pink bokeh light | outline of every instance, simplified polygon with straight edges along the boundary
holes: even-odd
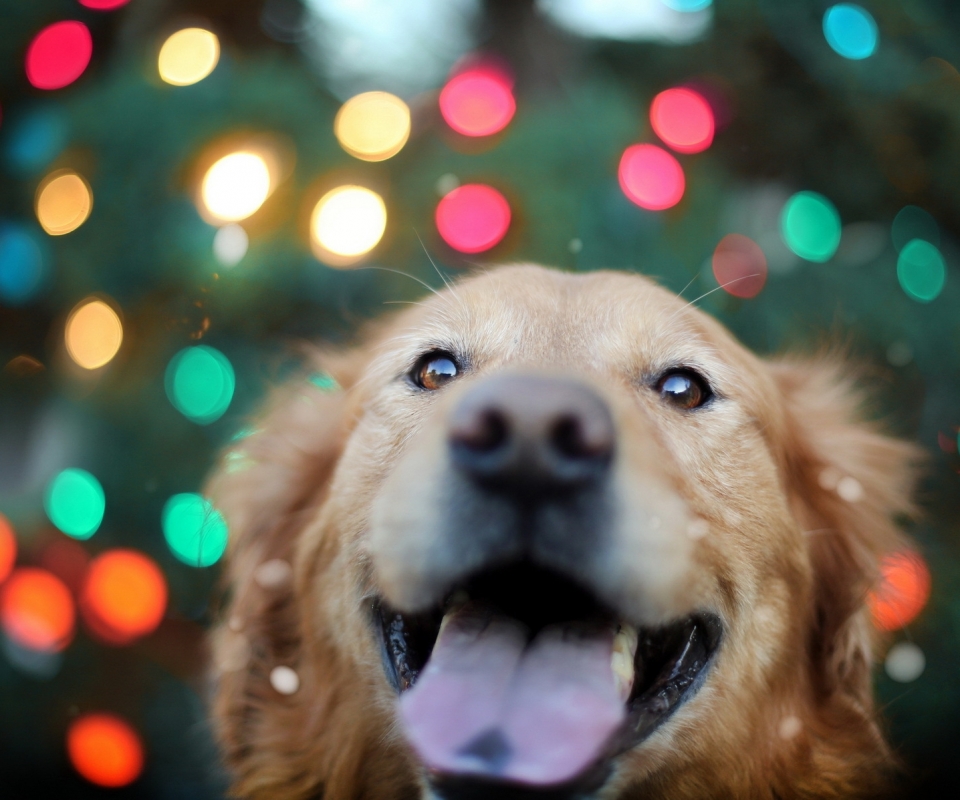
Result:
[[[723,237],[715,249],[712,259],[712,269],[717,282],[727,293],[740,298],[753,298],[763,289],[767,278],[768,267],[765,255],[758,244],[748,237],[734,233]]]
[[[53,90],[62,88],[74,82],[82,75],[89,63],[92,55],[92,37],[86,25],[78,21],[68,20],[55,23],[43,29],[37,34],[28,47],[25,63],[26,75],[31,85],[38,89]]]
[[[653,100],[650,111],[650,120],[654,131],[660,139],[677,152],[686,153],[694,153],[703,151],[711,145],[715,131],[715,121],[713,111],[709,103],[703,96],[689,88],[677,87],[660,92]]]
[[[487,67],[476,67],[459,73],[450,79],[440,93],[439,104],[442,117],[453,130],[466,136],[477,137],[492,135],[504,129],[515,115],[516,107],[510,79],[502,71]]]
[[[685,179],[682,167],[672,155],[660,147],[649,144],[638,144],[628,147],[623,153],[619,167],[619,180],[621,188],[629,199],[641,207],[650,210],[664,210],[677,204],[682,197],[685,189]]]
[[[505,197],[495,189],[485,184],[467,184],[454,189],[442,198],[437,207],[435,217],[438,231],[445,242],[457,251],[464,253],[478,253],[489,249],[501,241],[506,234],[511,220],[511,209]]]

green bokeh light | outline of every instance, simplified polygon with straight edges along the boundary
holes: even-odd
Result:
[[[908,204],[899,211],[893,221],[891,228],[891,237],[895,248],[899,252],[911,241],[915,239],[925,240],[936,247],[940,246],[940,236],[939,227],[934,217],[921,208]]]
[[[174,407],[196,424],[206,425],[220,418],[230,405],[235,389],[235,373],[229,361],[219,350],[202,345],[183,349],[175,355],[168,364],[165,376],[165,387],[167,395]]]
[[[809,191],[795,193],[785,204],[781,216],[781,233],[786,244],[795,254],[809,261],[825,262],[833,256],[839,246],[841,234],[841,224],[839,215],[833,204],[825,196]]]
[[[162,514],[162,526],[165,538],[171,550],[180,561],[192,567],[207,567],[217,562],[224,553],[228,538],[228,528],[223,516],[209,501],[199,495],[191,493],[183,493],[172,496],[165,505]]]
[[[935,246],[922,239],[914,239],[906,244],[901,251],[897,264],[897,276],[903,290],[912,298],[920,302],[930,302],[940,294],[944,285],[946,272],[943,257]]]
[[[330,374],[323,372],[315,372],[308,379],[311,384],[325,392],[333,392],[341,389],[338,383]]]
[[[44,500],[45,511],[53,524],[64,533],[74,538],[84,540],[90,538],[98,529],[103,519],[105,508],[105,496],[101,484],[92,474],[81,469],[71,468],[62,471],[52,480],[47,489]]]

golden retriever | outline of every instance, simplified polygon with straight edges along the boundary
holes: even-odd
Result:
[[[871,796],[883,789],[892,761],[870,696],[874,632],[865,601],[883,555],[900,541],[894,518],[910,512],[916,450],[860,418],[860,398],[839,361],[764,361],[747,351],[715,320],[640,275],[607,272],[576,275],[521,264],[463,279],[372,330],[360,347],[317,359],[338,385],[304,382],[281,389],[251,435],[235,444],[208,489],[230,525],[229,608],[214,638],[216,690],[214,716],[236,795],[251,798],[390,798],[817,798]],[[841,498],[823,475],[848,477]]]

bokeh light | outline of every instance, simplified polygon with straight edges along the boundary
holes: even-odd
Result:
[[[411,125],[410,110],[400,98],[386,92],[374,91],[354,96],[343,104],[334,121],[334,132],[341,146],[352,155],[365,161],[381,161],[396,155],[403,147],[409,138]]]
[[[0,302],[10,305],[21,305],[32,299],[41,287],[45,273],[44,261],[40,245],[34,236],[22,226],[6,223],[0,223]]]
[[[786,203],[781,214],[781,233],[785,243],[795,254],[809,261],[820,262],[828,261],[834,254],[839,246],[841,235],[841,224],[839,215],[833,204],[823,195],[810,191],[802,191],[793,195]]]
[[[679,162],[669,153],[660,147],[649,144],[637,144],[627,148],[622,155],[618,173],[620,185],[623,191],[632,202],[647,210],[663,210],[676,205],[682,198],[685,188],[685,177]]]
[[[248,250],[249,238],[244,228],[238,224],[228,224],[220,228],[215,235],[213,243],[214,254],[218,261],[225,266],[234,266],[242,259]]]
[[[220,54],[220,44],[217,36],[209,30],[198,28],[185,28],[174,33],[165,40],[160,50],[158,60],[158,69],[161,79],[167,83],[177,86],[185,86],[195,84],[209,75],[217,65]]]
[[[715,131],[715,121],[712,109],[704,97],[692,89],[677,86],[657,94],[651,105],[650,114],[651,125],[658,137],[674,150],[683,153],[694,153],[703,151],[711,145]]]
[[[123,787],[133,782],[142,772],[144,760],[143,746],[137,733],[127,722],[116,716],[104,713],[88,713],[72,722],[67,734],[67,751],[71,764],[82,777],[96,785],[111,788]]]
[[[0,621],[7,636],[19,645],[30,650],[56,652],[65,648],[72,638],[75,624],[75,611],[73,599],[68,589],[61,580],[46,570],[33,567],[21,567],[14,571],[0,589]]]
[[[14,530],[8,519],[2,514],[0,514],[0,583],[3,583],[10,574],[13,568],[16,559],[17,549],[17,544]]]
[[[223,157],[213,164],[206,173],[201,184],[200,198],[204,208],[213,219],[222,222],[235,222],[249,217],[258,210],[270,194],[272,187],[270,169],[262,156],[251,152],[235,152]]]
[[[661,0],[666,6],[674,10],[682,12],[694,12],[704,10],[712,5],[713,0]]]
[[[94,298],[87,298],[77,305],[69,315],[65,328],[65,343],[68,354],[82,368],[92,370],[103,366],[112,360],[119,350],[123,337],[122,323],[117,313],[104,301]]]
[[[880,582],[875,591],[870,594],[869,603],[875,624],[882,630],[894,631],[912,622],[924,608],[929,598],[931,586],[930,574],[926,564],[918,553],[910,551],[901,551],[887,556],[882,562]]]
[[[35,210],[37,218],[44,230],[51,235],[63,235],[74,231],[84,223],[92,211],[93,199],[92,191],[84,179],[72,170],[57,170],[44,178],[38,187],[36,195]]]
[[[84,581],[79,600],[80,611],[85,623],[97,637],[111,644],[127,644],[155,630],[160,623],[166,610],[168,591],[163,573],[154,561],[142,553],[129,549],[115,549],[104,552],[91,562]]]
[[[492,67],[476,67],[459,73],[449,80],[440,93],[439,104],[441,114],[449,126],[455,131],[466,136],[476,137],[492,135],[504,129],[515,115],[516,105],[512,90],[512,81],[501,71]]]
[[[895,248],[899,252],[911,241],[915,239],[925,240],[936,247],[940,247],[940,234],[939,227],[933,216],[920,207],[909,205],[902,208],[895,217],[891,226],[891,238]]]
[[[91,9],[104,11],[113,10],[123,6],[130,2],[130,0],[79,0],[81,5]]]
[[[87,539],[95,533],[101,524],[105,510],[105,495],[99,481],[87,471],[76,468],[70,468],[62,471],[50,482],[45,493],[44,504],[47,515],[53,524],[64,533],[76,539]]]
[[[827,42],[834,51],[847,59],[856,60],[865,59],[874,53],[878,44],[879,36],[876,23],[872,15],[864,8],[856,4],[842,3],[830,7],[825,13],[823,19],[823,30]]]
[[[209,501],[199,495],[191,493],[183,493],[172,496],[165,505],[162,514],[162,526],[165,538],[171,550],[180,561],[192,567],[207,567],[217,562],[225,551],[228,538],[228,528],[223,516]]]
[[[734,233],[723,237],[715,249],[712,259],[712,269],[717,282],[727,293],[740,298],[751,298],[759,294],[766,282],[768,270],[766,257],[758,244],[748,237]]]
[[[49,90],[60,89],[74,82],[82,75],[89,63],[92,55],[92,37],[86,25],[78,21],[68,20],[55,23],[41,30],[32,41],[27,49],[25,65],[27,78],[31,85],[38,89]]]
[[[186,417],[197,424],[206,425],[218,420],[231,404],[235,388],[235,375],[232,365],[224,354],[212,347],[201,345],[183,349],[172,358],[167,367],[165,375],[165,389],[170,402]]]
[[[903,683],[912,682],[921,676],[925,669],[926,661],[923,651],[915,644],[911,642],[899,642],[891,647],[884,661],[885,670],[891,679]]]
[[[436,227],[440,235],[449,246],[462,253],[478,253],[488,250],[501,241],[508,231],[512,216],[508,201],[501,193],[492,187],[482,184],[465,184],[448,193],[438,203],[435,214]]]
[[[914,239],[906,244],[900,252],[897,263],[897,276],[902,288],[910,297],[919,302],[931,302],[941,293],[945,282],[946,272],[944,260],[938,248],[924,239]]]
[[[43,106],[13,120],[3,143],[4,155],[7,166],[14,172],[24,175],[29,175],[47,166],[62,150],[67,140],[66,122],[63,115],[56,106]]]
[[[387,219],[386,207],[380,195],[362,186],[347,185],[338,187],[325,194],[314,207],[310,222],[311,241],[318,256],[322,260],[335,266],[347,265],[372,250],[380,241],[385,231]]]

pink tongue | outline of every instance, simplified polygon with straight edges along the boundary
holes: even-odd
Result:
[[[471,774],[538,785],[558,784],[574,778],[595,761],[613,732],[620,726],[625,712],[611,670],[613,631],[570,626],[547,627],[528,644],[525,626],[510,618],[492,617],[473,605],[448,616],[431,656],[416,684],[401,697],[401,716],[408,738],[427,767],[448,773]]]

